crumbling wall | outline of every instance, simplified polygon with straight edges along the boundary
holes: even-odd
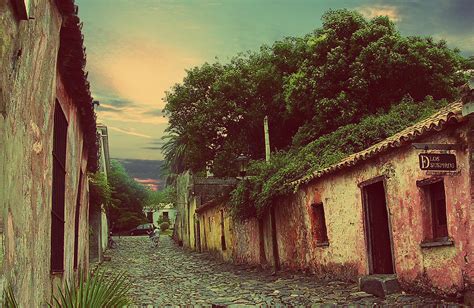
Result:
[[[456,129],[450,129],[419,141],[425,143],[458,144],[462,146],[456,153],[460,174],[443,177],[446,194],[446,207],[449,237],[455,242],[452,246],[421,248],[424,237],[424,220],[427,204],[424,200],[422,190],[415,182],[432,176],[419,169],[418,158],[420,151],[408,146],[377,157],[355,167],[343,170],[314,181],[300,188],[295,195],[282,199],[275,205],[277,224],[279,258],[283,267],[293,269],[307,269],[319,275],[350,279],[369,273],[361,188],[357,184],[384,175],[386,186],[386,201],[388,206],[396,274],[406,287],[414,287],[439,294],[453,295],[464,290],[464,282],[470,279],[469,270],[468,248],[470,244],[471,188],[469,178],[469,154],[466,149],[465,126],[461,126]],[[326,223],[329,242],[328,246],[318,246],[312,230],[314,226],[311,220],[311,205],[320,202],[324,204]]]
[[[0,6],[0,146],[2,155],[0,159],[0,202],[4,226],[5,248],[5,256],[3,262],[3,273],[12,286],[20,307],[41,307],[50,299],[54,281],[61,284],[73,275],[75,211],[80,168],[85,169],[81,130],[76,109],[71,103],[58,78],[56,65],[59,46],[59,36],[62,20],[61,15],[53,1],[41,0],[35,1],[31,8],[31,13],[34,19],[20,21],[15,14],[12,5],[13,1],[1,0]],[[52,159],[54,106],[57,95],[64,107],[68,108],[69,128],[68,134],[65,227],[65,271],[62,275],[53,277],[50,273]],[[88,190],[85,184],[81,198],[82,202],[80,222],[79,261],[81,269],[87,269],[88,238],[87,199]],[[83,180],[87,183],[85,171]]]
[[[234,220],[233,223],[233,261],[237,263],[245,263],[249,264],[254,265],[260,264],[260,254],[259,231],[258,221],[255,217],[244,221]]]
[[[232,261],[233,249],[234,249],[233,240],[233,224],[232,219],[223,204],[217,204],[199,212],[198,217],[200,228],[200,234],[201,242],[205,237],[206,241],[206,246],[201,245],[201,250],[210,252],[226,261]],[[224,220],[222,222],[222,212],[224,216]],[[224,240],[224,247],[222,241],[222,240]]]

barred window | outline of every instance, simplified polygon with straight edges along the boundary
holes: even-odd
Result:
[[[53,150],[53,168],[52,191],[52,209],[51,232],[51,272],[64,272],[64,223],[65,199],[66,159],[67,133],[68,124],[66,118],[58,101],[56,101],[54,117]]]

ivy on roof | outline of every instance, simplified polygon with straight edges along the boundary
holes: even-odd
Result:
[[[261,216],[272,204],[277,198],[294,193],[294,181],[337,163],[349,155],[363,150],[391,136],[437,112],[440,108],[447,105],[447,100],[434,101],[429,95],[423,102],[416,102],[409,97],[405,97],[402,102],[394,106],[386,113],[379,113],[367,116],[358,123],[345,125],[330,133],[322,136],[301,148],[273,154],[270,164],[263,161],[252,161],[249,166],[249,176],[247,180],[241,181],[231,194],[230,203],[231,211],[235,217],[243,219]]]

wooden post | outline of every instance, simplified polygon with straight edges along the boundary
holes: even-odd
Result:
[[[266,162],[269,162],[270,160],[270,144],[269,133],[268,120],[268,116],[265,116],[264,119],[264,127],[265,145],[265,154]]]

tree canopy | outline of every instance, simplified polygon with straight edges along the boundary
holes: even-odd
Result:
[[[167,163],[172,172],[178,173],[190,168],[195,173],[205,170],[208,165],[216,176],[231,176],[237,174],[236,159],[242,152],[254,159],[260,159],[264,156],[263,117],[268,114],[270,123],[270,135],[272,151],[286,150],[303,146],[343,125],[357,122],[366,115],[387,110],[408,94],[416,102],[421,102],[428,94],[435,99],[452,99],[456,93],[456,88],[465,81],[459,70],[471,64],[460,56],[459,51],[448,48],[445,41],[436,41],[429,37],[403,37],[388,17],[382,16],[367,20],[360,13],[343,9],[329,11],[322,16],[323,26],[302,37],[288,37],[269,46],[263,45],[259,51],[236,55],[229,63],[206,63],[188,70],[183,82],[175,85],[166,95],[166,106],[164,110],[169,119],[167,142],[164,148]]]
[[[468,80],[463,71],[473,66],[472,58],[464,59],[456,49],[450,49],[444,40],[436,41],[430,37],[402,36],[387,16],[381,16],[368,20],[357,12],[344,9],[327,11],[322,18],[322,27],[302,37],[287,37],[268,46],[264,45],[257,51],[237,55],[228,63],[207,63],[189,70],[182,83],[177,84],[166,93],[165,113],[169,118],[168,135],[164,150],[167,166],[173,174],[189,169],[196,174],[209,168],[217,176],[237,176],[237,158],[242,152],[254,161],[249,165],[253,180],[242,182],[232,195],[233,211],[241,216],[260,213],[275,198],[287,192],[287,184],[310,169],[325,166],[347,155],[363,149],[421,119],[457,96],[459,87]],[[274,154],[270,163],[263,163],[264,151],[263,118],[269,116],[271,150]]]
[[[148,190],[142,185],[129,176],[122,165],[117,160],[112,160],[111,163],[110,173],[108,176],[108,180],[111,190],[111,201],[108,210],[109,218],[113,227],[114,231],[122,231],[129,230],[146,221],[146,219],[143,208],[149,197]]]

